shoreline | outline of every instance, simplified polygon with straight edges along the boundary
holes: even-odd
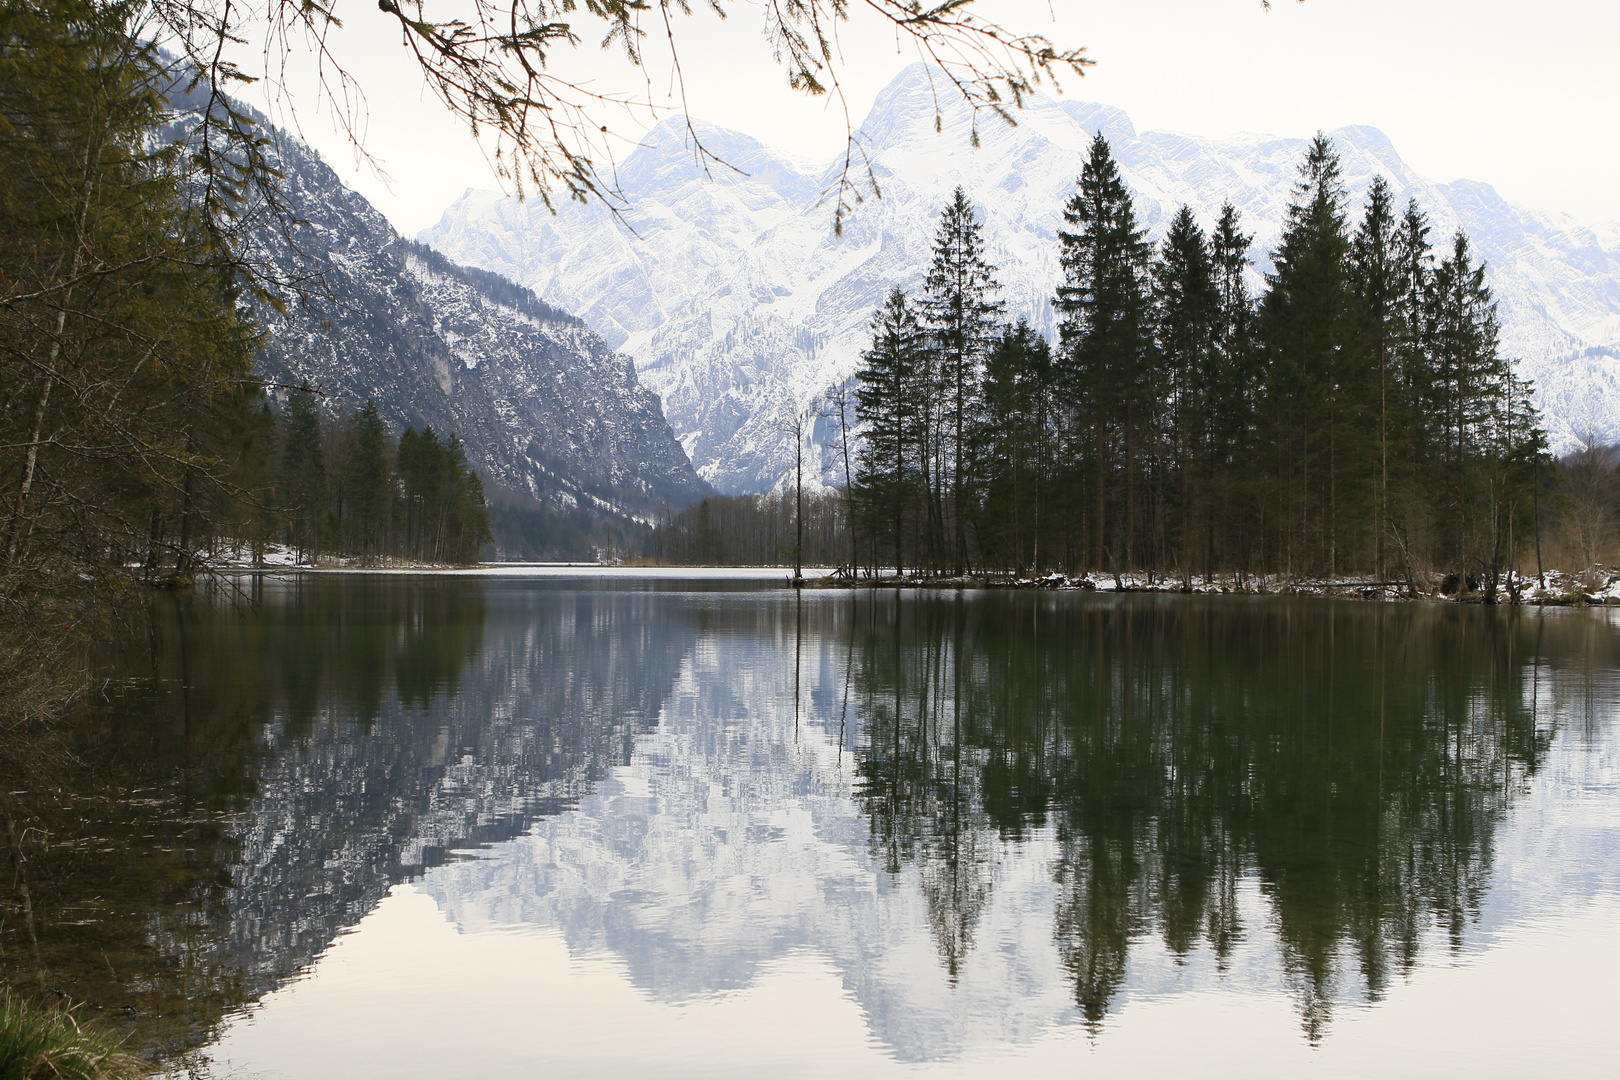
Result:
[[[1278,575],[1242,578],[1231,576],[1187,582],[1151,580],[1145,575],[1069,576],[1056,572],[1037,578],[1019,578],[1009,574],[861,578],[838,574],[806,582],[806,588],[831,589],[878,588],[1024,590],[1117,594],[1227,596],[1308,596],[1376,602],[1434,602],[1513,606],[1620,606],[1620,574],[1599,566],[1576,574],[1547,570],[1545,587],[1533,576],[1506,575],[1493,596],[1481,588],[1444,590],[1452,581],[1435,575],[1432,585],[1414,587],[1411,582],[1347,578],[1331,581],[1290,579]]]
[[[1454,588],[1457,583],[1432,574],[1430,582],[1378,581],[1362,578],[1292,580],[1278,575],[1239,578],[1235,575],[1181,582],[1138,574],[1070,576],[1055,572],[1034,579],[1006,574],[875,576],[850,575],[846,568],[805,567],[800,588],[815,590],[892,589],[965,590],[1014,590],[1154,595],[1305,596],[1366,601],[1459,603],[1537,606],[1620,606],[1620,572],[1597,566],[1578,573],[1556,570],[1545,572],[1545,587],[1533,576],[1507,575],[1500,581],[1494,598],[1484,588]],[[459,565],[405,563],[312,565],[280,562],[260,565],[234,564],[209,566],[207,573],[225,576],[358,575],[439,575],[552,578],[587,577],[711,580],[780,580],[784,588],[795,587],[791,566],[690,566],[570,562],[524,562]]]
[[[635,564],[565,562],[488,562],[466,565],[424,564],[367,564],[337,565],[275,564],[257,566],[242,564],[216,565],[208,568],[206,573],[232,577],[257,576],[289,577],[296,575],[442,575],[544,578],[595,577],[713,580],[781,581],[784,588],[791,586],[793,568],[765,566],[651,566]],[[811,575],[829,575],[835,571],[832,567],[805,568],[807,585],[819,578]]]

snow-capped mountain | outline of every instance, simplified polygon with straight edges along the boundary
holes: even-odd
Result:
[[[632,517],[663,501],[684,504],[705,490],[662,416],[657,397],[640,384],[631,362],[580,320],[539,300],[527,289],[485,271],[457,266],[441,254],[399,236],[367,200],[347,187],[314,152],[284,132],[273,132],[283,191],[293,224],[267,215],[250,236],[250,255],[278,281],[284,312],[264,305],[256,314],[268,337],[255,371],[277,389],[308,382],[322,393],[329,412],[347,412],[373,399],[395,434],[409,424],[460,435],[471,463],[488,479],[556,507]]]
[[[663,399],[665,415],[701,476],[725,492],[767,489],[786,472],[793,456],[780,418],[850,376],[867,341],[867,321],[889,287],[918,288],[929,263],[939,210],[959,184],[978,207],[1009,315],[1051,332],[1050,298],[1057,279],[1056,232],[1094,132],[1108,137],[1146,225],[1158,236],[1183,202],[1211,226],[1225,200],[1241,209],[1261,272],[1268,268],[1307,139],[1241,134],[1220,138],[1137,131],[1124,111],[1106,105],[1040,97],[1017,115],[1017,127],[982,120],[979,147],[971,146],[969,111],[921,64],[906,69],[880,94],[858,133],[883,198],[867,200],[838,236],[826,194],[840,175],[841,159],[816,173],[748,136],[692,120],[702,146],[730,166],[703,165],[693,152],[684,117],[666,121],[648,135],[617,173],[629,207],[618,217],[601,205],[562,205],[557,212],[493,192],[469,190],[420,239],[453,259],[506,275],[580,316],[612,346],[633,356],[643,382]],[[1358,206],[1375,175],[1385,175],[1401,201],[1414,196],[1430,215],[1437,246],[1463,227],[1488,265],[1503,327],[1502,348],[1534,382],[1556,447],[1565,450],[1582,434],[1620,442],[1620,224],[1586,226],[1568,216],[1511,205],[1486,184],[1467,180],[1439,184],[1415,174],[1378,129],[1356,126],[1332,131],[1351,198]],[[837,427],[823,422],[817,430],[829,464]],[[942,133],[934,133],[935,107],[942,108]]]

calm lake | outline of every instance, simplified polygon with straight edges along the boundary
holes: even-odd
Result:
[[[777,577],[586,575],[553,569],[522,576],[329,576],[269,579],[158,604],[106,664],[117,677],[12,862],[31,888],[0,929],[5,977],[20,986],[65,993],[182,1074],[252,1078],[972,1076],[1611,1076],[1620,1047],[1620,613],[1285,599],[1016,592],[792,592]]]

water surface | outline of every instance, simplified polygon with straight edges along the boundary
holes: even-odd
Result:
[[[570,1075],[1197,1075],[1606,1073],[1614,1060],[1620,930],[1620,770],[1613,719],[1620,694],[1620,631],[1605,610],[1536,611],[1295,599],[1004,593],[794,593],[773,580],[572,577],[558,571],[532,578],[330,577],[283,580],[161,607],[113,662],[122,680],[102,710],[36,873],[34,944],[4,926],[8,978],[57,986],[118,1022],[149,1050],[215,1075],[310,1078]]]

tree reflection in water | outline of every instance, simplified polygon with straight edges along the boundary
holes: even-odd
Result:
[[[508,840],[538,815],[563,810],[630,754],[635,738],[652,720],[691,638],[666,632],[639,598],[577,594],[548,601],[539,619],[531,596],[492,601],[480,580],[429,578],[274,580],[254,591],[160,601],[104,666],[119,677],[76,734],[75,759],[62,765],[49,788],[9,807],[25,842],[7,841],[12,865],[33,875],[29,920],[8,917],[0,927],[0,976],[26,993],[61,994],[131,1035],[139,1052],[166,1059],[212,1039],[221,1018],[287,981],[372,908],[392,885],[451,859],[455,850]]]
[[[0,933],[0,977],[27,992],[61,992],[130,1031],[144,1052],[167,1057],[210,1041],[223,1018],[295,976],[401,881],[416,878],[452,920],[563,926],[570,942],[621,954],[633,979],[670,998],[750,985],[764,963],[804,946],[832,959],[878,1036],[907,1061],[948,1055],[963,1017],[1031,998],[1020,1032],[1072,1013],[1038,984],[1052,972],[1093,1029],[1118,1005],[1134,956],[1156,938],[1172,958],[1228,963],[1247,940],[1275,941],[1310,1038],[1324,1034],[1336,1002],[1380,995],[1435,941],[1456,947],[1481,908],[1497,832],[1515,794],[1546,757],[1555,719],[1591,743],[1606,737],[1592,717],[1614,705],[1619,636],[1601,615],[1271,599],[975,593],[690,595],[641,586],[487,584],[473,578],[356,579],[273,582],[247,604],[220,598],[165,602],[107,664],[121,679],[93,712],[60,776],[6,802],[12,888]],[[1020,923],[997,947],[1028,953],[968,971],[996,918]],[[887,954],[913,938],[933,941],[941,970]],[[608,776],[628,778],[640,797],[602,796]],[[459,849],[491,844],[501,858],[457,863]]]
[[[1614,662],[1612,635],[1586,617],[1526,616],[1463,607],[1203,598],[980,598],[928,595],[874,598],[856,621],[852,680],[865,728],[859,752],[860,792],[876,855],[891,874],[912,865],[920,874],[942,963],[954,979],[996,880],[997,852],[1050,821],[1059,845],[1052,876],[1060,889],[1052,930],[1080,1013],[1099,1024],[1123,984],[1133,943],[1153,933],[1178,957],[1203,944],[1223,963],[1246,931],[1238,908],[1239,883],[1253,874],[1267,899],[1307,1035],[1322,1035],[1337,997],[1357,991],[1374,1000],[1413,964],[1425,934],[1440,934],[1456,946],[1480,907],[1497,824],[1549,745],[1551,719],[1537,710],[1549,663]]]

